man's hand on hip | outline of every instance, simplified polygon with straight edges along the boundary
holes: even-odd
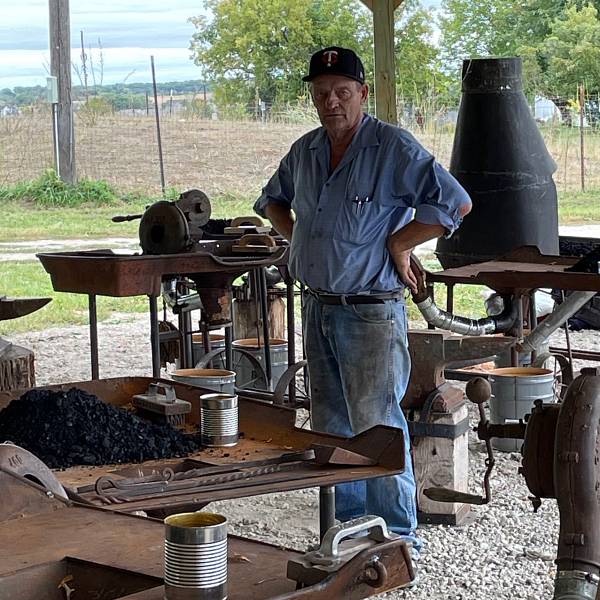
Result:
[[[387,244],[388,249],[393,259],[397,271],[404,284],[408,286],[412,293],[417,293],[418,289],[418,285],[417,280],[411,270],[410,265],[410,255],[415,246],[431,239],[437,238],[444,234],[445,230],[441,225],[424,224],[416,221],[412,221],[389,237]]]
[[[294,223],[291,210],[282,205],[272,204],[268,204],[265,210],[265,213],[275,230],[289,242],[291,242]]]

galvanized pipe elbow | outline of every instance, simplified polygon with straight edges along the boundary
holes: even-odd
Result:
[[[414,298],[417,307],[427,322],[437,328],[447,330],[461,335],[472,336],[477,336],[489,334],[506,332],[512,327],[517,317],[517,304],[510,299],[505,301],[505,308],[500,315],[478,319],[472,319],[452,314],[439,308],[435,303],[431,296],[427,296],[424,300],[418,301]]]

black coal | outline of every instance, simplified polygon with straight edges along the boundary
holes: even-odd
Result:
[[[199,447],[195,441],[169,425],[151,424],[123,409],[106,404],[93,395],[72,387],[69,391],[31,390],[9,404],[0,414],[0,441],[10,441],[32,452],[51,468],[62,468],[77,465],[98,465],[128,462],[141,462],[146,460],[185,456]]]

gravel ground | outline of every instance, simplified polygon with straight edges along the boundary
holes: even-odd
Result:
[[[470,522],[460,527],[424,526],[419,531],[426,544],[419,563],[420,584],[409,591],[389,592],[379,598],[424,600],[519,599],[536,600],[552,597],[558,514],[555,501],[545,501],[537,514],[533,513],[524,481],[517,473],[520,454],[497,454],[497,466],[492,477],[493,502],[489,506],[473,508]],[[311,489],[218,503],[212,506],[228,516],[233,533],[302,550],[318,540],[318,492]],[[35,350],[38,385],[90,378],[88,328],[77,326],[16,335],[10,340]],[[151,372],[148,319],[127,315],[117,315],[99,325],[101,377],[147,375]],[[469,447],[472,490],[478,493],[483,470],[484,445],[472,436]],[[600,333],[592,331],[572,333],[573,347],[600,351]],[[551,341],[564,347],[564,333],[558,332]]]

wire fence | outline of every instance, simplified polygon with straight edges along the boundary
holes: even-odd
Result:
[[[160,102],[162,144],[167,186],[181,190],[196,187],[211,195],[253,196],[257,194],[293,141],[319,124],[314,109],[307,103],[279,107],[255,106],[234,106],[217,109],[201,96],[186,98],[163,98]],[[156,128],[152,106],[114,111],[99,106],[79,105],[75,113],[75,160],[78,177],[110,182],[121,192],[140,192],[151,195],[160,195],[160,180]],[[4,186],[37,178],[46,168],[53,167],[52,118],[47,105],[39,105],[16,114],[0,116],[0,185]],[[584,172],[586,189],[600,189],[600,130],[592,126],[584,114],[584,128],[565,124],[553,113],[550,118],[540,119],[539,126],[547,146],[557,165],[555,180],[559,191],[575,191],[581,188],[581,154],[580,131],[584,137]],[[410,131],[447,167],[450,161],[457,113],[457,108],[416,107],[413,103],[399,103],[399,114],[403,126]]]

